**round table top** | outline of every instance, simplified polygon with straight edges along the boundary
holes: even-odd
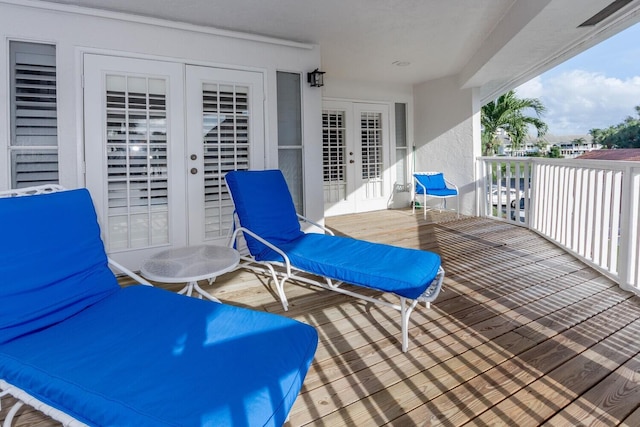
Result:
[[[238,265],[240,258],[239,252],[230,247],[211,245],[198,245],[168,249],[155,254],[144,262],[141,268],[141,274],[151,280],[167,283],[173,283],[192,282],[207,279],[211,279],[234,269]]]

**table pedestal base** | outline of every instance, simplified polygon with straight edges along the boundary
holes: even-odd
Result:
[[[197,281],[193,281],[188,283],[185,287],[181,289],[178,293],[184,295],[191,296],[194,290],[199,294],[199,298],[202,299],[203,296],[211,301],[220,303],[220,300],[210,294],[200,287]]]

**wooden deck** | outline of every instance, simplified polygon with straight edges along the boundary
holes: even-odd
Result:
[[[613,283],[552,244],[528,230],[497,221],[475,218],[456,219],[447,214],[434,214],[426,221],[400,209],[330,218],[326,222],[336,233],[380,242],[435,251],[441,254],[446,272],[445,289],[430,310],[420,307],[411,316],[409,353],[400,352],[399,313],[329,291],[290,284],[286,289],[292,308],[285,314],[317,327],[321,339],[316,357],[290,416],[290,426],[461,426],[612,425],[640,426],[640,298],[623,291]],[[242,270],[220,277],[211,291],[225,302],[283,314],[282,308],[266,281]],[[56,424],[32,411],[23,411],[15,426],[51,426]],[[9,399],[5,399],[0,419],[6,414]]]

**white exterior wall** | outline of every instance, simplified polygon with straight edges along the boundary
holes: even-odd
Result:
[[[481,155],[480,130],[480,105],[475,89],[460,89],[456,78],[446,77],[414,86],[415,117],[415,171],[442,171],[447,179],[457,185],[460,191],[460,208],[462,214],[477,215],[476,191],[476,158]]]
[[[72,7],[50,5],[51,9],[39,9],[40,3],[24,1],[24,5],[0,3],[0,118],[0,188],[7,188],[9,184],[7,149],[9,142],[9,40],[16,40],[56,44],[60,183],[70,188],[85,186],[82,170],[83,153],[82,54],[88,52],[226,68],[242,69],[262,72],[265,79],[265,164],[267,168],[277,168],[277,124],[276,71],[301,72],[303,104],[302,108],[305,184],[305,212],[312,219],[321,221],[323,217],[321,163],[316,160],[322,158],[321,127],[321,91],[306,84],[306,73],[320,66],[320,53],[317,47],[221,31],[151,19]]]

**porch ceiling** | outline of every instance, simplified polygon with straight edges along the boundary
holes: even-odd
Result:
[[[484,1],[470,0],[322,0],[235,0],[231,1],[209,0],[135,0],[49,0],[53,2],[114,11],[319,45],[321,52],[322,68],[328,76],[342,79],[407,84],[415,84],[447,76],[456,76],[461,87],[479,87],[482,100],[486,101],[573,56],[640,20],[640,1],[635,0],[596,26],[581,28],[577,27],[609,4],[614,0],[488,0]],[[396,66],[398,62],[409,62],[408,66]]]

